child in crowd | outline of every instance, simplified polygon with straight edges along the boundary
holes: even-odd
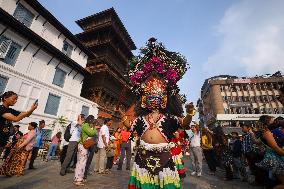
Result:
[[[175,146],[171,148],[171,152],[173,157],[174,162],[178,171],[180,178],[182,179],[186,177],[184,166],[184,159],[182,150],[180,134],[179,131],[177,131],[173,133],[174,137],[171,141]]]
[[[231,133],[232,139],[232,145],[231,147],[233,159],[233,168],[234,178],[239,178],[243,181],[245,181],[247,180],[247,176],[243,161],[242,160],[242,143],[240,139],[239,135],[237,132],[233,132]]]
[[[107,158],[106,171],[106,173],[110,173],[110,171],[113,165],[114,154],[116,147],[115,141],[116,139],[113,135],[112,137],[111,135],[110,140],[107,150],[106,154]]]

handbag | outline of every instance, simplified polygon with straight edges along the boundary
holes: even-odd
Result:
[[[86,149],[88,149],[98,143],[93,139],[95,138],[88,138],[90,139],[86,139],[83,143],[83,147]],[[83,138],[81,133],[81,139],[83,142]]]

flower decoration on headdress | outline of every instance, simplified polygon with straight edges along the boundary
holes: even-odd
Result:
[[[166,84],[166,90],[170,93],[168,94],[174,95],[178,93],[179,89],[177,85],[177,81],[179,81],[185,73],[187,71],[188,67],[187,61],[185,57],[179,53],[173,52],[167,50],[162,43],[157,43],[156,38],[150,38],[147,43],[145,47],[140,49],[140,54],[132,59],[129,64],[128,76],[133,86],[133,91],[139,94],[143,93],[143,84],[150,76],[155,75],[159,76]]]

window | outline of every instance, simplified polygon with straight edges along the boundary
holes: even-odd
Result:
[[[52,115],[55,115],[56,117],[57,113],[59,106],[60,101],[60,97],[56,96],[52,94],[49,94],[45,108],[44,113]]]
[[[82,108],[82,109],[81,113],[85,115],[86,116],[90,115],[89,114],[89,107],[83,105]]]
[[[5,77],[0,75],[0,95],[4,93],[8,80],[9,79]]]
[[[18,6],[17,6],[13,16],[19,21],[23,24],[28,27],[30,27],[34,17],[34,14],[26,8],[20,3],[19,2]]]
[[[67,41],[64,41],[63,44],[62,52],[69,57],[71,56],[73,48],[72,44],[71,46]]]
[[[3,59],[4,63],[14,66],[19,54],[20,50],[21,50],[21,46],[9,39],[4,36],[0,36],[0,59]]]
[[[65,78],[67,73],[61,69],[60,68],[56,68],[55,74],[53,80],[53,82],[52,83],[60,87],[63,87],[64,86]]]

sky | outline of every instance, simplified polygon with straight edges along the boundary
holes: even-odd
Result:
[[[168,50],[180,52],[187,58],[190,68],[185,75],[182,80],[178,82],[182,94],[186,95],[189,102],[193,101],[195,104],[200,95],[200,90],[205,79],[213,76],[229,74],[242,77],[268,74],[272,74],[279,70],[284,72],[284,13],[283,9],[284,5],[284,0],[248,0],[246,1],[238,0],[140,0],[39,0],[42,5],[48,10],[66,27],[74,34],[82,32],[80,27],[74,21],[104,10],[113,7],[136,45],[138,49],[144,45],[150,37],[155,37],[166,46]],[[137,54],[137,50],[132,53]]]

